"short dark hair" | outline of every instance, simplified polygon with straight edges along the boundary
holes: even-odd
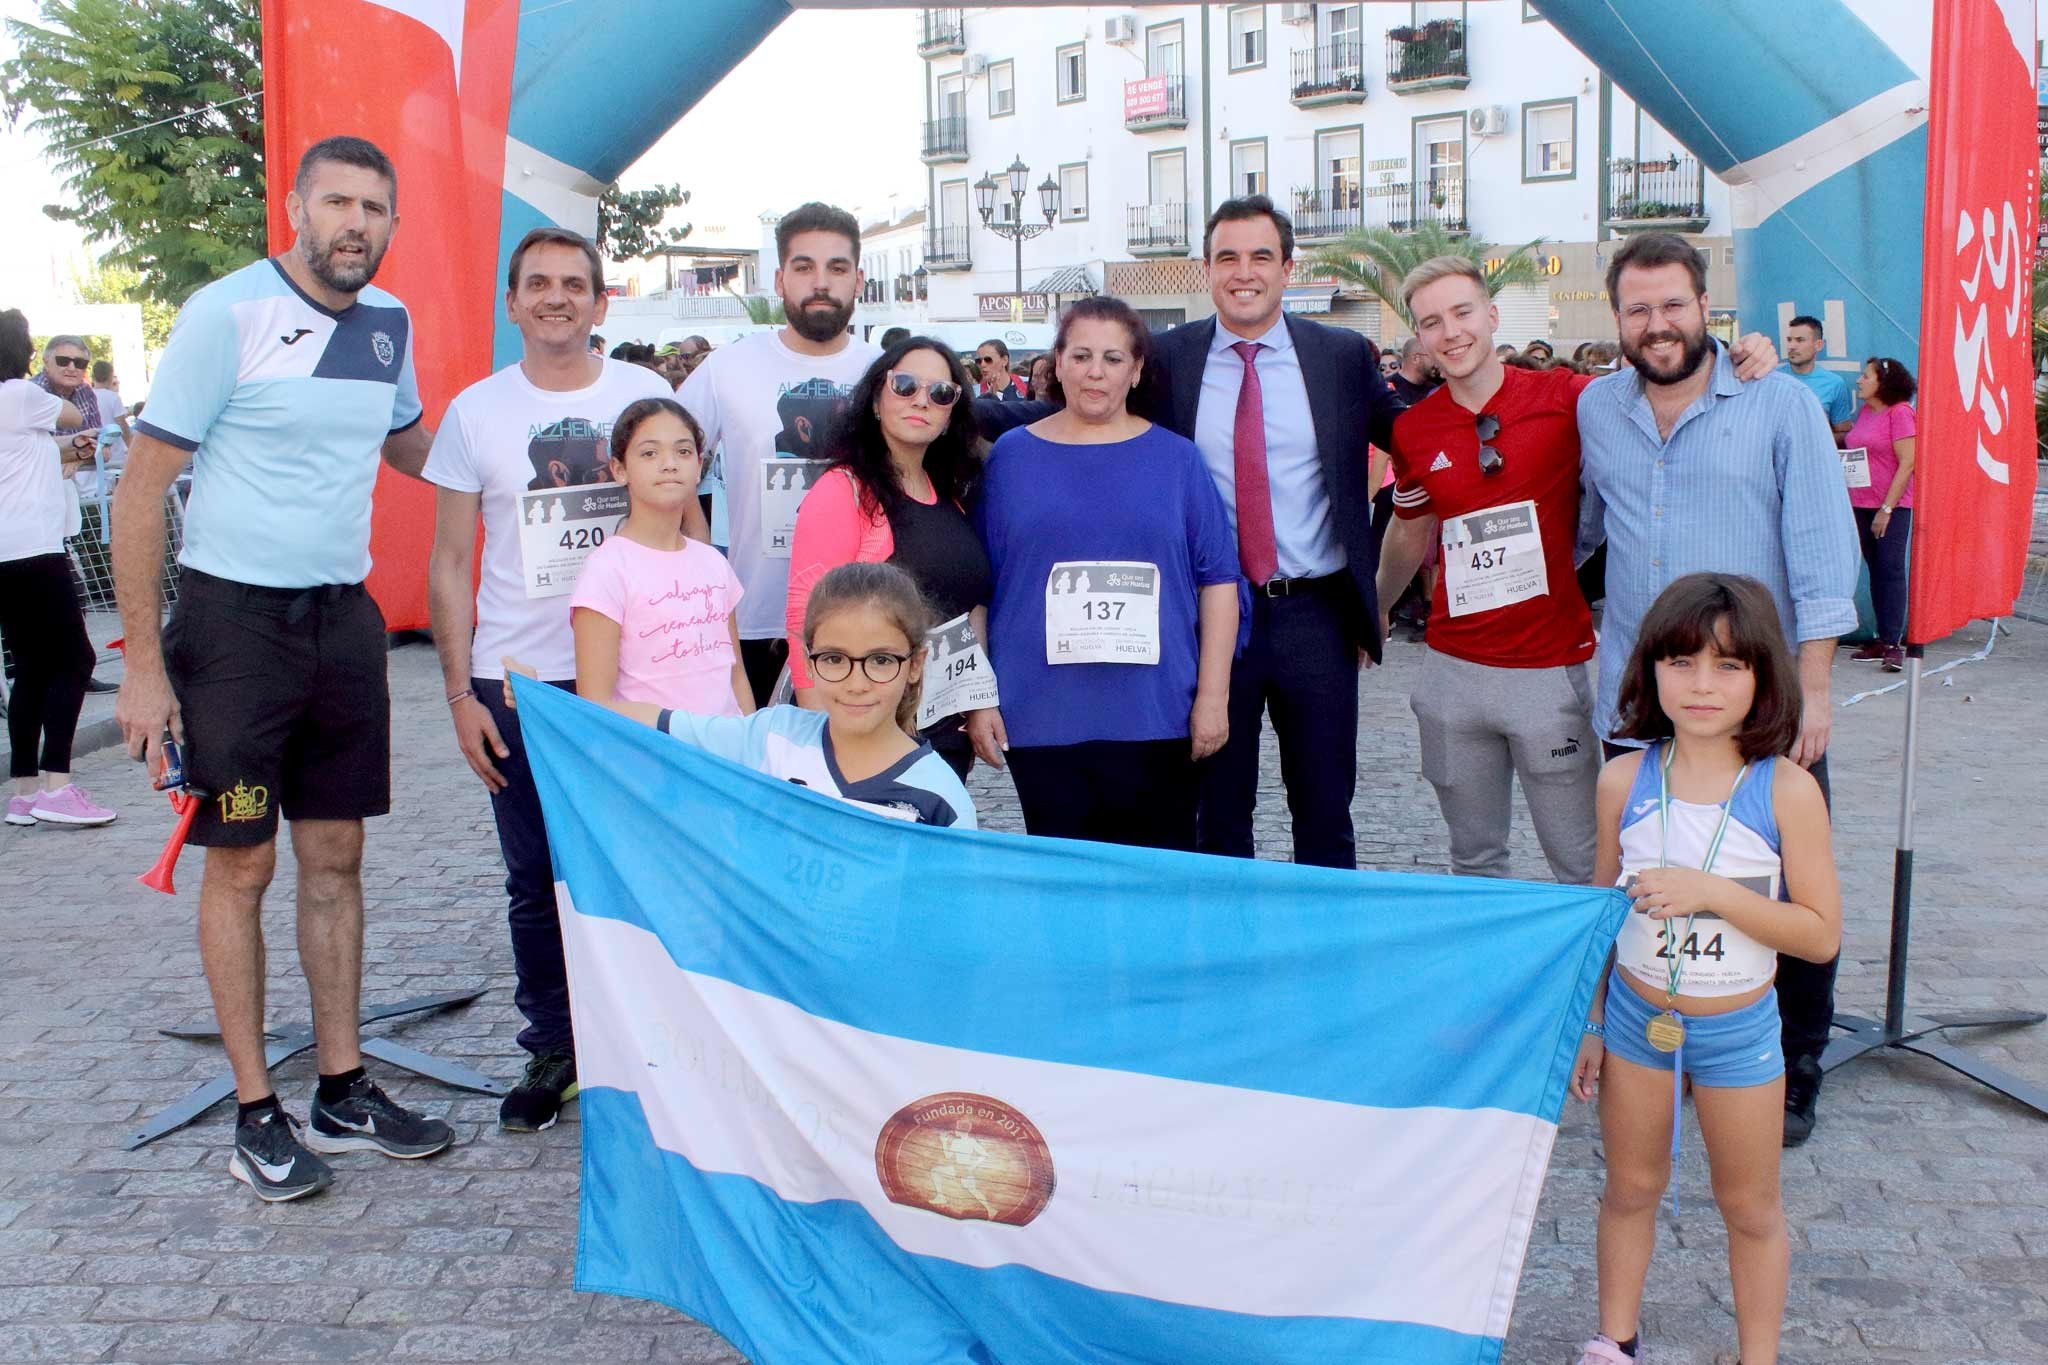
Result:
[[[1802,314],[1794,317],[1789,320],[1787,327],[1805,326],[1811,329],[1817,339],[1825,335],[1822,322],[1814,316]]]
[[[1000,357],[1007,361],[1010,357],[1010,352],[1005,342],[998,338],[991,338],[981,343],[976,349],[977,353],[982,347],[993,348]]]
[[[1282,261],[1290,261],[1294,258],[1295,233],[1289,216],[1277,208],[1269,197],[1264,195],[1252,195],[1229,199],[1218,205],[1205,224],[1203,243],[1203,260],[1210,259],[1213,234],[1219,223],[1230,221],[1245,221],[1262,217],[1270,219],[1276,228],[1279,236]]]
[[[1072,326],[1079,321],[1090,320],[1115,322],[1126,330],[1133,359],[1142,365],[1150,351],[1150,333],[1137,312],[1121,299],[1106,295],[1093,295],[1076,300],[1062,310],[1052,349],[1056,356],[1066,350]]]
[[[0,381],[19,379],[27,377],[33,353],[33,343],[28,320],[19,309],[0,310]]]
[[[777,224],[775,235],[779,266],[787,263],[793,237],[806,232],[823,231],[845,236],[851,244],[851,254],[857,261],[860,250],[860,229],[857,220],[845,210],[816,201],[810,201],[789,212]]]
[[[1631,236],[1611,258],[1606,275],[1606,287],[1612,308],[1618,314],[1620,310],[1618,286],[1624,268],[1633,268],[1645,270],[1680,264],[1687,268],[1695,295],[1705,294],[1707,289],[1706,265],[1701,251],[1677,234],[1653,232]]]
[[[98,360],[93,362],[91,369],[92,382],[96,385],[106,384],[112,380],[114,376],[113,366],[109,360]]]
[[[315,143],[302,155],[295,172],[292,187],[294,192],[303,195],[310,175],[317,166],[324,163],[334,163],[354,166],[375,172],[389,182],[392,192],[392,211],[396,211],[396,169],[387,155],[373,143],[363,138],[351,136],[333,136]]]
[[[514,248],[510,256],[507,274],[507,289],[516,293],[525,254],[531,248],[544,243],[574,247],[582,251],[589,266],[589,279],[594,297],[604,294],[603,261],[596,247],[588,238],[569,228],[552,225],[545,225],[529,230]]]
[[[887,328],[883,333],[880,339],[880,345],[886,349],[895,345],[911,336],[909,328],[898,325]]]
[[[1911,402],[1917,391],[1916,383],[1910,371],[1899,360],[1888,357],[1871,357],[1864,362],[1874,370],[1876,379],[1876,398],[1888,406]]]
[[[1798,733],[1802,702],[1796,669],[1773,599],[1759,580],[1735,574],[1697,573],[1682,576],[1665,588],[1647,612],[1621,680],[1614,737],[1648,742],[1670,737],[1674,729],[1658,698],[1654,666],[1661,661],[1696,654],[1710,644],[1747,665],[1756,679],[1751,709],[1734,738],[1745,761],[1788,754]]]

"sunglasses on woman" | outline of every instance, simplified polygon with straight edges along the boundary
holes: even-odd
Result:
[[[921,381],[907,372],[892,371],[888,377],[888,388],[891,393],[906,400],[914,398],[921,389],[927,394],[929,400],[935,407],[950,407],[960,396],[960,386],[949,380]]]

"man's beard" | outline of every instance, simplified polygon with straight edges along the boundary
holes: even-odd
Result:
[[[309,229],[305,237],[303,252],[309,270],[320,283],[340,293],[356,294],[372,280],[381,262],[383,251],[373,248],[367,236],[346,232],[326,241],[314,236]],[[347,260],[334,256],[334,248],[344,241],[363,248],[364,256]]]
[[[850,302],[842,304],[828,296],[813,294],[794,306],[785,298],[785,316],[788,323],[798,335],[813,343],[823,343],[845,332],[854,312],[854,305]],[[819,302],[830,304],[829,308],[813,308],[812,304]]]
[[[1711,343],[1703,326],[1698,332],[1689,334],[1676,327],[1668,327],[1662,330],[1646,333],[1634,344],[1624,337],[1620,342],[1622,352],[1634,368],[1642,374],[1647,382],[1662,385],[1678,384],[1695,373],[1710,350]],[[1646,352],[1649,347],[1667,340],[1680,342],[1682,353],[1677,367],[1668,371],[1660,368],[1647,359]]]

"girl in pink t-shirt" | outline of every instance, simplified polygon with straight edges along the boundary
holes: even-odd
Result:
[[[756,708],[739,655],[735,611],[743,590],[727,560],[709,545],[685,538],[680,528],[684,508],[696,497],[703,464],[701,428],[674,400],[651,398],[630,403],[615,422],[611,438],[611,473],[630,493],[630,512],[622,524],[585,562],[571,598],[578,695],[601,702],[634,701],[701,715],[744,715]]]

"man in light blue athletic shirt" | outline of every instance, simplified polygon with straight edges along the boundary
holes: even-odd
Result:
[[[187,779],[205,794],[188,841],[207,850],[198,915],[201,954],[241,1105],[229,1171],[268,1203],[318,1193],[333,1176],[316,1152],[369,1150],[406,1159],[436,1154],[454,1140],[450,1126],[395,1105],[363,1072],[359,1047],[363,820],[390,810],[389,716],[384,619],[367,591],[372,491],[380,460],[417,479],[430,449],[415,377],[411,318],[399,299],[369,286],[397,223],[395,170],[383,152],[362,138],[331,137],[305,152],[286,200],[295,243],[200,290],[186,303],[169,338],[115,498],[113,558],[128,664],[116,712],[132,757],[152,759],[166,729],[181,742]],[[279,814],[292,825],[300,954],[312,1001],[320,1079],[305,1126],[279,1106],[265,1061],[262,899],[273,874]],[[160,629],[159,563],[165,491],[189,458],[194,464],[178,603]]]
[[[1854,417],[1854,400],[1848,384],[1837,372],[1820,367],[1818,362],[1825,342],[1822,322],[1809,314],[1792,318],[1784,338],[1786,359],[1781,369],[1804,384],[1820,403],[1832,429],[1838,436],[1848,432]]]

